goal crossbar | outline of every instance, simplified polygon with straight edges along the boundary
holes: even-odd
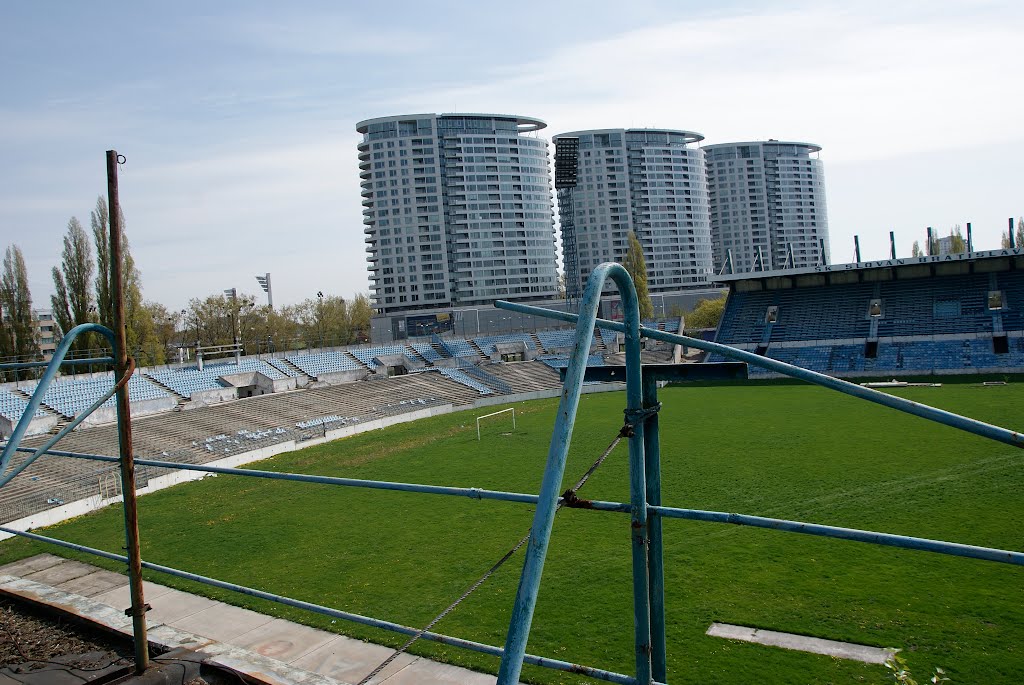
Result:
[[[482,419],[484,419],[502,414],[511,412],[512,418],[512,426],[514,431],[516,429],[515,408],[511,407],[499,411],[477,417],[476,420],[476,424],[478,439],[480,442],[481,436],[480,423]]]

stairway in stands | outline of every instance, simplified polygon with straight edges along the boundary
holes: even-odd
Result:
[[[298,381],[305,381],[299,385],[307,384],[315,379],[285,357],[280,357],[275,360],[281,363],[294,373],[295,373]]]
[[[177,400],[177,405],[174,409],[174,411],[182,411],[184,405],[188,403],[191,398],[180,394],[162,383],[155,378],[147,375],[145,378],[165,391]]]
[[[471,348],[479,355],[480,359],[490,359],[479,346],[474,339],[468,339],[467,341]]]

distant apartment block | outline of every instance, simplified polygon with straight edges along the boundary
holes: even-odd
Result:
[[[827,260],[829,252],[828,224],[822,161],[816,157],[821,147],[813,144],[770,140],[768,141],[719,144],[705,146],[715,270],[720,272],[731,254],[731,273],[813,266]]]
[[[663,129],[603,129],[563,133],[554,137],[556,148],[556,187],[568,296],[579,297],[592,269],[602,262],[622,262],[627,250],[629,232],[635,232],[643,248],[648,274],[649,291],[656,293],[706,285],[712,272],[712,252],[708,194],[704,154],[697,144],[704,136],[690,131]]]
[[[374,304],[381,314],[411,310],[449,308],[489,303],[497,299],[543,299],[558,295],[548,142],[531,134],[547,126],[539,119],[499,114],[414,114],[370,119],[356,124],[363,138],[358,147],[364,229],[370,283]]]
[[[38,334],[38,338],[41,352],[44,360],[49,361],[52,357],[60,338],[58,334],[56,324],[53,317],[52,311],[47,309],[33,310],[34,317]]]

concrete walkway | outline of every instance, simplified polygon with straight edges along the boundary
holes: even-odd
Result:
[[[153,583],[144,580],[145,601],[153,608],[147,615],[150,642],[166,648],[185,647],[211,655],[213,661],[234,670],[256,676],[262,675],[269,682],[285,684],[328,685],[357,683],[392,653],[391,649],[279,619]],[[130,636],[132,623],[123,613],[130,604],[127,576],[45,553],[0,567],[0,591],[81,615],[87,619]],[[372,680],[373,684],[402,685],[492,685],[496,677],[403,654]]]

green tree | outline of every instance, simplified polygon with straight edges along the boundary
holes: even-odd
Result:
[[[112,328],[113,316],[113,307],[110,289],[110,262],[108,208],[105,200],[102,196],[98,196],[95,209],[90,212],[90,225],[96,251],[97,273],[95,284],[95,295],[97,306],[99,323]]]
[[[716,328],[723,314],[727,297],[724,295],[715,299],[706,299],[699,302],[692,312],[684,316],[684,325],[687,330],[706,328]]]
[[[371,319],[374,312],[368,295],[364,293],[360,293],[355,295],[349,309],[349,322],[351,334],[351,339],[355,342],[369,342],[371,331]]]
[[[21,361],[35,361],[41,358],[38,332],[32,308],[32,302],[28,282],[27,271],[21,249],[16,245],[7,247],[3,262],[3,271],[0,280],[0,357],[7,358],[14,357]],[[15,373],[6,374],[0,373],[0,380],[14,379]],[[22,372],[17,375],[22,378],[28,375]]]
[[[293,312],[306,344],[312,347],[319,347],[348,344],[353,341],[347,303],[342,296],[326,295],[322,297],[308,298],[294,307]]]
[[[915,240],[912,246],[912,257],[919,257],[924,255],[921,249],[919,241]]]
[[[961,254],[966,252],[966,242],[962,234],[961,226],[958,223],[950,232],[950,254]]]
[[[642,247],[635,233],[631,231],[628,241],[628,246],[623,265],[629,273],[634,283],[638,299],[640,316],[641,320],[647,320],[653,318],[654,312],[647,284],[647,270]]]
[[[73,217],[69,220],[67,231],[63,239],[62,262],[60,267],[55,266],[52,270],[55,293],[50,297],[54,318],[61,335],[67,334],[75,325],[95,321],[95,309],[92,290],[92,280],[95,266],[91,252],[88,237],[77,218]],[[78,338],[73,345],[73,350],[86,350],[95,342],[89,334]]]
[[[121,218],[121,254],[122,282],[126,331],[126,342],[130,353],[143,348],[154,349],[155,326],[149,314],[144,310],[141,281],[141,275],[135,264],[124,228],[123,212]],[[107,203],[102,196],[98,196],[96,206],[89,216],[97,258],[97,273],[95,283],[95,295],[99,323],[113,330],[114,318],[113,294],[111,287],[111,258],[109,240],[109,215]]]
[[[1014,244],[1016,248],[1024,247],[1024,217],[1018,218],[1018,220]],[[1004,250],[1010,247],[1010,237],[1008,232],[1002,234],[1001,239],[1001,246]]]

